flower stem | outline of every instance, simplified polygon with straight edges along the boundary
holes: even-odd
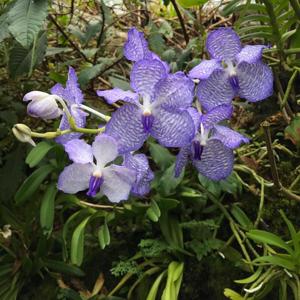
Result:
[[[181,14],[179,9],[175,0],[171,0],[171,2],[175,10],[179,20],[182,30],[186,44],[186,46],[189,42],[189,37],[187,33],[183,18]]]
[[[111,209],[124,210],[124,208],[122,207],[117,206],[103,205],[91,203],[81,200],[79,202],[85,206],[94,207],[94,208],[107,209]]]
[[[68,119],[70,119],[72,117],[70,112],[64,100],[60,97],[56,95],[55,96],[55,100],[59,102],[63,108],[63,110],[65,113]]]
[[[282,100],[281,104],[280,105],[282,109],[286,104],[290,93],[295,79],[297,75],[298,71],[297,69],[293,72],[292,76],[291,76],[287,86],[286,91]]]
[[[75,107],[89,112],[99,117],[105,121],[109,121],[111,117],[110,117],[99,112],[94,109],[82,104],[78,105],[75,106]]]

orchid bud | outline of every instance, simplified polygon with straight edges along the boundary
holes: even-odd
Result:
[[[28,104],[27,108],[27,112],[30,116],[34,117],[38,117],[46,120],[49,119],[54,119],[58,117],[62,114],[62,112],[58,105],[56,101],[56,96],[44,92],[38,91],[33,91],[28,93],[24,96],[23,101],[32,101]]]
[[[31,135],[31,131],[29,127],[24,124],[15,124],[13,128],[12,127],[12,131],[16,138],[21,142],[25,143],[29,143],[33,146],[36,146],[35,142],[32,140]]]

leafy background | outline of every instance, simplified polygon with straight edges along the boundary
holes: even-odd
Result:
[[[300,173],[299,160],[300,127],[299,102],[300,6],[298,0],[214,1],[189,0],[139,1],[89,1],[3,0],[0,4],[0,183],[0,299],[8,300],[15,299],[164,299],[300,299],[299,260],[300,255],[299,222]],[[69,64],[75,67],[88,105],[108,114],[114,110],[96,97],[95,90],[116,87],[128,89],[130,65],[123,57],[122,49],[128,29],[134,25],[145,33],[151,49],[170,64],[173,72],[180,70],[188,71],[206,57],[205,40],[208,32],[221,26],[232,26],[239,34],[244,43],[262,43],[270,46],[264,53],[264,59],[273,69],[275,79],[273,96],[261,103],[251,104],[235,99],[235,113],[230,125],[249,136],[253,142],[236,150],[236,162],[233,174],[225,181],[214,183],[197,174],[192,168],[188,168],[182,178],[174,179],[172,175],[176,149],[167,150],[150,140],[143,149],[151,158],[151,166],[156,174],[150,195],[142,199],[132,198],[118,206],[113,206],[103,198],[92,202],[82,194],[75,196],[64,195],[56,190],[57,177],[68,161],[61,147],[51,141],[41,141],[36,148],[17,142],[12,135],[11,128],[15,123],[25,123],[39,133],[58,127],[57,121],[43,121],[26,116],[26,108],[21,99],[26,92],[33,90],[48,91],[56,82],[65,83]],[[98,121],[91,117],[89,126],[99,126]]]

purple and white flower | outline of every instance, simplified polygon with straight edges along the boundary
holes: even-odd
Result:
[[[272,95],[273,91],[273,75],[270,67],[262,61],[262,55],[263,49],[267,47],[263,45],[249,45],[242,47],[239,37],[231,28],[224,27],[210,32],[207,38],[206,47],[211,59],[203,61],[189,72],[189,77],[195,79],[200,79],[197,89],[197,95],[202,106],[208,111],[217,106],[223,104],[230,104],[233,98],[238,96],[252,102],[261,101]]]
[[[85,127],[87,114],[77,107],[84,101],[82,92],[79,87],[77,76],[74,69],[71,67],[69,67],[68,78],[65,89],[61,84],[58,83],[52,87],[51,92],[53,95],[57,95],[65,101],[70,112],[75,121],[77,127]],[[78,138],[83,134],[74,132],[57,137],[56,140],[59,143],[64,144],[69,141]],[[59,129],[64,130],[69,129],[70,125],[66,114],[64,113],[60,122]]]
[[[33,91],[28,93],[24,96],[23,101],[28,102],[30,103],[27,106],[27,111],[28,115],[33,116],[31,117],[41,118],[45,120],[53,119],[57,118],[62,115],[62,110],[59,108],[55,95],[51,95],[47,93],[39,91]]]
[[[79,139],[75,139],[71,140],[64,145],[65,149],[73,163],[65,168],[59,177],[58,184],[58,189],[59,189],[66,193],[74,194],[80,191],[88,190],[86,195],[94,197],[98,193],[106,195],[111,202],[117,202],[128,199],[128,197],[133,185],[136,181],[136,171],[125,166],[121,166],[109,163],[115,160],[118,155],[118,148],[117,143],[114,138],[104,134],[101,134],[95,138],[95,140],[91,146],[84,141]]]
[[[181,148],[179,154],[177,155],[175,167],[175,176],[178,177],[190,159],[191,159],[193,164],[201,174],[212,180],[218,181],[226,178],[232,172],[234,160],[233,149],[239,147],[241,143],[249,143],[248,139],[239,133],[225,126],[217,125],[219,122],[230,118],[232,114],[232,105],[220,105],[211,110],[206,114],[200,115],[195,109],[191,108],[190,112],[193,117],[196,126],[199,130],[194,137],[191,144]]]
[[[169,72],[170,68],[168,64],[160,59],[158,55],[151,51],[149,49],[147,40],[145,38],[143,33],[138,31],[135,27],[132,27],[128,32],[128,36],[127,40],[124,45],[124,56],[129,60],[133,62],[136,62],[140,60],[147,59],[152,60],[152,59],[160,61],[164,66],[167,72]]]
[[[130,75],[131,81],[131,86],[135,92],[122,90],[117,88],[111,90],[101,91],[97,91],[98,95],[105,98],[107,102],[111,104],[120,99],[127,103],[112,114],[112,117],[106,126],[106,133],[118,140],[120,153],[125,153],[131,151],[138,150],[150,135],[157,139],[160,144],[166,147],[181,147],[190,142],[194,135],[194,125],[188,110],[193,100],[193,91],[194,83],[181,72],[173,74],[168,74],[163,64],[158,60],[143,59],[136,62],[134,65]]]
[[[124,166],[125,166],[136,171],[136,179],[132,187],[131,192],[133,194],[137,196],[143,196],[148,193],[149,193],[150,189],[150,184],[151,182],[154,178],[154,174],[150,168],[148,160],[145,154],[131,154],[129,153],[124,156]]]

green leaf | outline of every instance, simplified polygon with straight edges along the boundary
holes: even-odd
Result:
[[[42,61],[46,50],[47,44],[47,36],[46,31],[39,36],[31,49],[27,49],[18,43],[14,43],[13,47],[10,53],[8,69],[11,77],[14,78],[25,73],[31,75],[33,69],[37,65]]]
[[[146,300],[156,300],[156,298],[160,284],[162,280],[165,276],[167,272],[168,271],[165,271],[163,272],[157,277],[152,286],[149,292]]]
[[[176,0],[180,6],[181,5],[184,8],[189,8],[195,6],[197,6],[205,4],[205,3],[209,1],[207,0]]]
[[[296,263],[291,256],[283,257],[284,256],[274,255],[272,256],[262,256],[257,258],[252,262],[256,263],[260,263],[270,265],[270,264],[273,265],[279,266],[291,271],[296,271],[296,268],[295,263]]]
[[[161,212],[159,207],[155,200],[152,200],[151,202],[151,206],[148,208],[146,212],[148,216],[153,222],[157,222],[158,221],[160,216],[161,216]]]
[[[104,225],[100,226],[98,233],[98,238],[101,249],[103,249],[110,244],[110,234],[109,229],[107,225],[107,222],[105,221]]]
[[[31,45],[38,34],[47,16],[48,0],[17,0],[14,6],[10,10],[8,14],[9,28],[10,31],[15,38],[23,47],[28,49]]]
[[[234,217],[237,221],[243,228],[244,229],[249,230],[253,228],[254,226],[250,219],[248,217],[242,209],[236,205],[233,205],[231,212]]]
[[[55,199],[57,192],[56,184],[51,184],[46,190],[42,199],[40,211],[40,223],[42,228],[46,234],[50,234],[52,230],[53,226],[55,210]]]
[[[174,174],[175,163],[174,163],[164,171],[158,183],[158,188],[160,192],[164,195],[169,195],[175,192],[176,188],[180,183],[182,180],[184,176],[184,172],[181,173],[179,177],[175,177]]]
[[[91,216],[89,216],[80,223],[76,228],[72,236],[71,245],[71,262],[76,265],[80,266],[82,264],[84,252],[84,236],[85,228]]]
[[[45,156],[51,149],[55,147],[56,146],[52,144],[52,145],[44,141],[39,143],[38,143],[30,152],[27,156],[25,161],[31,168],[36,166]]]
[[[300,146],[300,116],[295,116],[297,117],[294,117],[291,123],[286,127],[285,132],[285,137],[289,139],[296,145]]]
[[[130,90],[131,88],[130,84],[129,84],[127,79],[124,77],[115,75],[113,76],[109,76],[109,80],[114,88],[117,87],[124,90]]]
[[[261,268],[260,266],[256,271],[255,273],[248,277],[243,279],[238,280],[234,280],[234,282],[241,284],[248,284],[254,282],[260,275],[263,270],[262,266]]]
[[[269,245],[278,247],[285,250],[291,254],[293,253],[293,252],[292,248],[288,245],[278,236],[272,233],[266,232],[268,231],[258,230],[250,230],[249,233],[246,233],[247,236],[257,242],[264,243],[268,244]]]
[[[82,85],[84,86],[85,85],[92,79],[99,75],[105,68],[111,60],[107,59],[102,62],[91,67],[84,68],[79,74],[78,78],[78,82]]]
[[[81,277],[85,276],[85,274],[81,269],[76,266],[71,265],[61,261],[50,259],[43,259],[44,264],[51,270],[53,270],[57,272],[71,275]]]
[[[15,195],[15,200],[18,205],[22,204],[27,200],[34,194],[41,184],[49,174],[50,172],[54,170],[54,166],[48,164],[42,166],[36,170],[26,179],[18,190]]]
[[[174,161],[175,161],[175,157],[165,148],[158,144],[150,142],[148,142],[149,146],[149,150],[152,158],[156,164],[160,167],[161,170],[164,170],[171,166]]]
[[[7,14],[5,13],[0,16],[0,42],[1,42],[5,39],[9,37],[8,23],[7,18]]]
[[[241,295],[234,291],[228,288],[227,287],[224,291],[224,293],[225,297],[226,297],[232,300],[244,300],[245,298]]]

